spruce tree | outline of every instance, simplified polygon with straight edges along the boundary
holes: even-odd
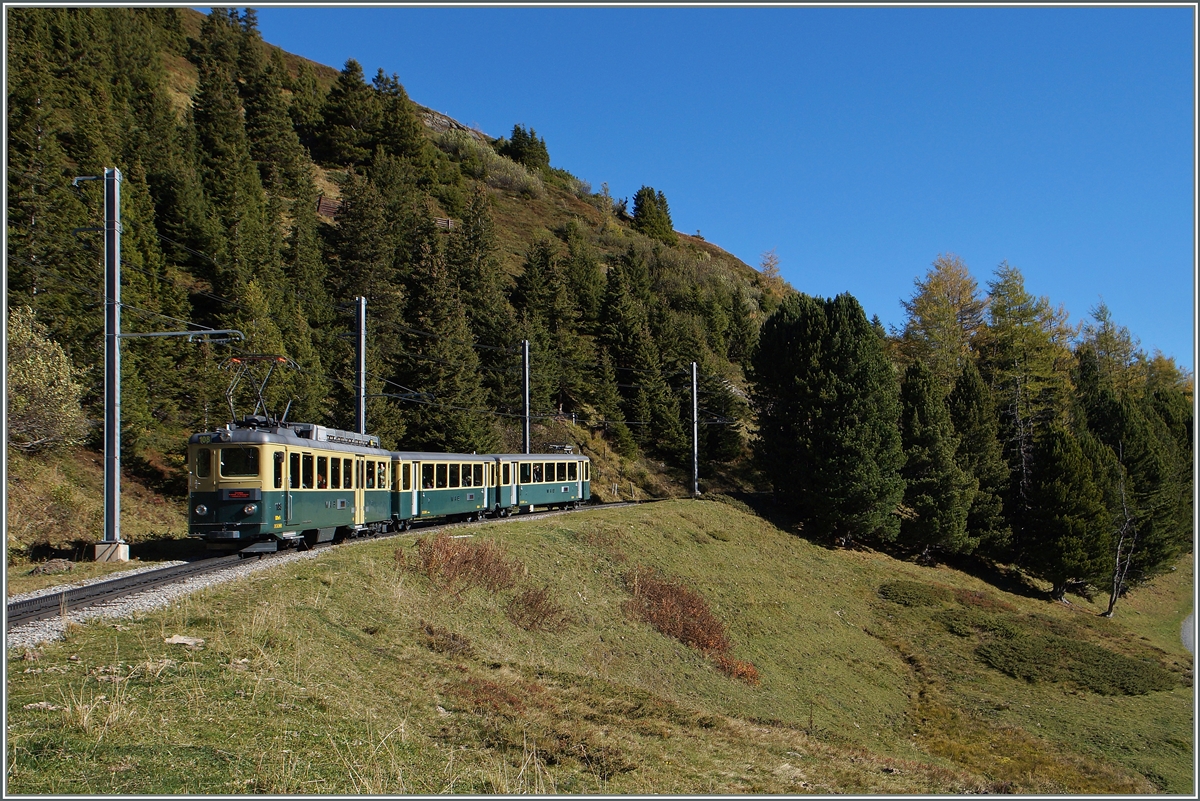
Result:
[[[898,426],[899,406],[897,382],[879,341],[857,301],[847,294],[828,300],[799,294],[786,298],[762,328],[751,371],[752,393],[758,424],[756,451],[759,463],[781,502],[793,508],[813,533],[837,538],[844,543],[867,536],[890,542],[899,532],[899,518],[894,514],[903,495],[904,482],[899,473],[904,458]]]
[[[657,239],[672,247],[678,243],[678,238],[675,234],[667,200],[664,194],[648,186],[643,185],[634,196],[633,223],[634,229],[652,238]]]
[[[967,518],[978,484],[977,480],[958,465],[954,455],[961,442],[954,432],[937,377],[922,361],[915,361],[907,368],[900,390],[901,405],[900,428],[905,460],[901,474],[905,481],[904,503],[912,515],[901,521],[901,539],[909,548],[920,549],[923,560],[932,561],[935,552],[956,554],[972,552],[979,540],[968,532]]]
[[[959,441],[956,456],[958,465],[977,482],[977,490],[972,499],[967,518],[967,533],[979,541],[979,550],[993,559],[1005,559],[1012,532],[1004,514],[1003,503],[1009,481],[1009,469],[1004,460],[998,436],[998,422],[992,398],[973,361],[967,360],[947,401],[952,424]]]
[[[365,83],[362,67],[355,59],[349,59],[328,94],[321,110],[322,128],[318,139],[320,158],[337,165],[353,166],[365,163],[373,152],[379,136],[382,123],[382,110],[379,95]]]
[[[1033,458],[1034,469],[1029,496],[1032,508],[1036,510],[1027,523],[1028,539],[1022,564],[1030,573],[1051,583],[1051,598],[1063,601],[1067,590],[1104,580],[1111,546],[1102,494],[1094,479],[1093,467],[1076,438],[1062,425],[1052,424],[1035,444]]]

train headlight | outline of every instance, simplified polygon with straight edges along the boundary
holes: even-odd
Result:
[[[254,504],[248,504],[244,506],[242,511],[247,515],[249,515],[255,512],[258,507]]]
[[[208,512],[208,508],[205,504],[200,504],[195,507],[194,512],[197,516],[205,516]]]

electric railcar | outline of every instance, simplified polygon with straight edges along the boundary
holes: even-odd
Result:
[[[216,548],[233,548],[243,553],[270,552],[283,547],[306,546],[341,538],[409,528],[416,519],[474,520],[541,508],[570,508],[590,499],[590,462],[585,456],[570,454],[460,454],[386,451],[379,447],[379,438],[310,424],[279,424],[260,416],[249,416],[217,431],[191,435],[188,451],[190,493],[189,534]]]

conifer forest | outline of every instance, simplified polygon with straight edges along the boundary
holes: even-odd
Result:
[[[7,224],[9,446],[30,452],[102,443],[104,322],[102,237],[103,203],[99,182],[71,184],[115,166],[122,171],[122,316],[129,333],[236,328],[242,343],[127,338],[122,345],[123,463],[175,495],[184,493],[186,436],[228,421],[229,358],[243,353],[281,356],[264,395],[270,414],[353,429],[355,298],[367,298],[367,426],[388,449],[517,452],[521,433],[521,341],[529,340],[534,422],[565,421],[597,431],[623,458],[652,460],[691,489],[691,362],[700,365],[700,483],[720,491],[770,492],[806,535],[847,546],[866,544],[922,560],[977,560],[1014,565],[1051,585],[1055,599],[1074,591],[1108,595],[1110,613],[1124,590],[1155,575],[1192,547],[1193,380],[1170,358],[1150,352],[1100,304],[1073,322],[1066,309],[1027,292],[1020,269],[1002,263],[981,281],[953,254],[937,254],[903,303],[908,322],[890,332],[851,296],[813,297],[785,283],[770,252],[756,270],[700,238],[674,231],[665,188],[641,187],[630,204],[552,164],[554,145],[522,123],[498,139],[460,125],[410,100],[399,77],[350,60],[336,70],[288,54],[262,41],[253,10],[7,8],[8,151]],[[238,415],[254,410],[253,395],[236,396]]]

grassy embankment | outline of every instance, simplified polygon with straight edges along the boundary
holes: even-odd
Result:
[[[494,566],[472,585],[442,562],[424,571],[412,537],[361,544],[208,590],[138,620],[73,627],[66,641],[45,646],[32,660],[15,653],[8,666],[9,788],[16,793],[440,792],[954,792],[1191,793],[1192,715],[1191,660],[1177,640],[1192,581],[1189,561],[1164,581],[1123,600],[1113,621],[1082,601],[1070,607],[1003,592],[957,571],[901,563],[880,554],[826,550],[723,503],[676,501],[637,508],[591,510],[567,517],[458,530],[471,538],[447,541],[463,555],[494,541]],[[697,591],[727,628],[733,658],[754,663],[759,683],[733,678],[703,654],[663,635],[633,614],[629,578],[638,566],[655,569]],[[1049,634],[1084,645],[1087,665],[1063,649],[1057,675],[1015,679],[984,660],[1021,674],[1020,645]],[[174,633],[205,639],[199,651],[163,642]]]

